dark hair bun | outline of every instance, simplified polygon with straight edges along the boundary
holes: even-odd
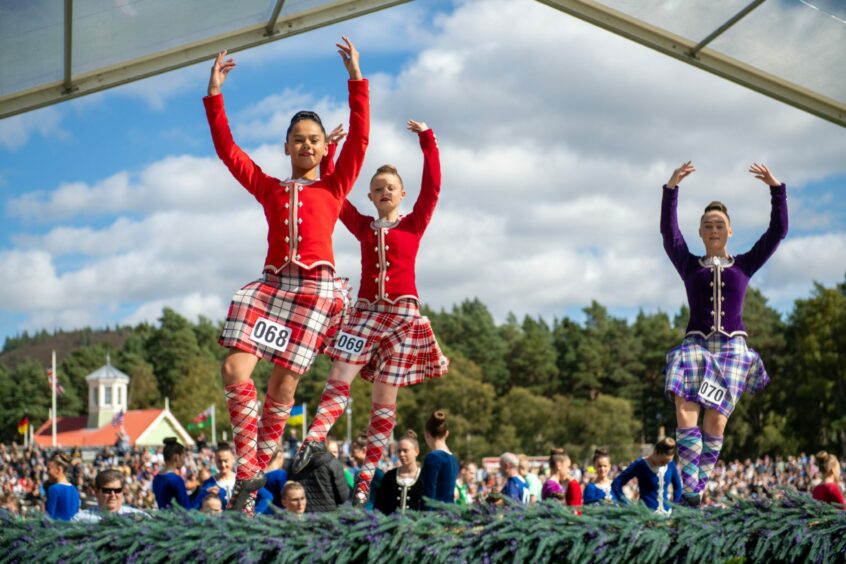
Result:
[[[447,420],[447,416],[445,412],[441,410],[434,411],[427,421],[425,427],[427,433],[434,438],[444,438],[448,432]]]
[[[599,458],[605,457],[609,457],[609,451],[607,448],[601,447],[595,449],[593,457],[594,459],[595,460]]]
[[[163,440],[164,445],[179,444],[178,438],[174,437],[168,437]]]

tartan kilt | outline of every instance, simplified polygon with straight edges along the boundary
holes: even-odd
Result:
[[[769,382],[769,377],[758,353],[747,347],[745,337],[741,335],[730,337],[717,333],[708,338],[695,334],[686,336],[682,343],[668,353],[665,374],[665,394],[670,401],[675,401],[673,396],[680,396],[686,400],[698,403],[703,407],[716,410],[727,417],[731,415],[737,403],[744,392],[755,393],[765,388]],[[698,393],[704,379],[712,380],[727,389],[719,405],[711,404],[700,399]]]
[[[438,378],[447,373],[449,361],[443,354],[433,332],[428,318],[421,316],[418,303],[411,299],[404,299],[394,304],[383,302],[370,303],[360,300],[351,312],[326,354],[333,359],[352,364],[364,365],[360,373],[362,379],[372,383],[383,383],[398,387],[412,386],[428,379]],[[348,346],[354,342],[358,346]]]
[[[233,296],[225,324],[218,342],[222,346],[248,352],[301,375],[308,370],[322,347],[332,323],[339,323],[345,304],[344,293],[330,266],[322,265],[308,270],[295,265],[291,265],[278,273],[265,271],[260,279],[246,285]],[[260,332],[257,323],[263,319],[284,326],[290,333],[287,345],[279,350],[261,340],[250,339],[255,325],[257,336]],[[261,334],[270,335],[269,330]]]

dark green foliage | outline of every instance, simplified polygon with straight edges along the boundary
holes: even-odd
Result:
[[[5,547],[0,563],[25,561],[78,563],[133,562],[157,563],[190,561],[209,562],[406,562],[464,563],[511,562],[643,563],[784,562],[843,562],[846,558],[846,512],[795,494],[779,502],[739,501],[728,509],[693,510],[677,507],[670,519],[655,515],[642,506],[586,508],[580,517],[558,503],[545,503],[525,509],[512,506],[504,508],[441,506],[437,512],[415,512],[387,517],[348,509],[332,514],[311,514],[300,520],[281,514],[251,520],[230,512],[216,517],[182,511],[160,512],[150,519],[110,518],[99,524],[72,524],[42,520],[0,519],[0,545]]]
[[[655,442],[661,428],[671,436],[675,426],[674,406],[663,395],[666,352],[681,342],[689,313],[683,306],[675,317],[662,312],[640,312],[632,322],[612,316],[605,307],[595,301],[585,308],[583,323],[566,318],[546,322],[542,317],[509,317],[498,326],[485,304],[474,298],[443,312],[422,309],[429,316],[443,350],[452,362],[445,378],[399,391],[397,436],[410,428],[422,435],[423,422],[435,408],[449,412],[451,429],[449,444],[460,459],[499,455],[506,450],[542,456],[550,446],[564,447],[579,462],[586,462],[594,446],[610,446],[615,461],[623,461],[641,443]],[[194,322],[165,307],[158,326],[145,324],[108,331],[43,332],[9,339],[0,359],[0,441],[18,440],[17,421],[26,413],[35,427],[45,422],[50,399],[46,375],[51,350],[58,349],[60,380],[68,392],[59,401],[60,415],[85,415],[88,391],[84,377],[104,364],[108,352],[114,365],[131,376],[130,408],[162,407],[166,396],[184,424],[214,402],[217,406],[218,432],[229,428],[221,390],[220,364],[227,351],[216,343],[221,325],[202,318]],[[808,298],[798,300],[789,318],[783,320],[757,289],[748,290],[744,312],[751,347],[760,353],[771,378],[771,386],[756,396],[744,395],[730,420],[723,450],[724,459],[753,457],[765,453],[786,455],[823,449],[846,456],[846,282],[828,289],[818,284]],[[320,356],[311,370],[301,377],[296,402],[308,404],[309,421],[313,417],[332,362]],[[357,379],[352,388],[352,436],[366,431],[370,410],[370,385]],[[262,399],[274,366],[260,361],[252,375]],[[332,430],[335,437],[347,437],[348,423],[344,415]]]

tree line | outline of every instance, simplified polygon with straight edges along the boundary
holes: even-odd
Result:
[[[675,429],[674,407],[663,395],[665,355],[682,340],[689,312],[683,307],[676,314],[640,312],[632,321],[614,316],[597,301],[584,308],[582,321],[511,315],[499,324],[479,299],[469,299],[447,310],[424,309],[451,364],[447,377],[400,391],[396,432],[411,428],[419,432],[433,409],[446,409],[450,416],[450,446],[461,457],[478,459],[508,450],[543,455],[552,446],[563,446],[578,458],[587,457],[595,446],[608,446],[622,458],[636,454],[639,444],[654,441],[662,429],[670,435]],[[831,287],[816,284],[807,298],[799,299],[784,319],[755,288],[748,292],[744,309],[749,345],[761,354],[772,381],[758,396],[744,396],[729,423],[724,450],[727,457],[752,457],[762,453],[791,454],[823,448],[846,455],[846,281]],[[118,328],[123,345],[115,348],[114,341],[81,346],[66,355],[58,370],[65,391],[57,407],[62,417],[87,413],[87,375],[103,365],[108,352],[113,365],[130,375],[129,409],[160,408],[169,397],[172,411],[184,424],[213,403],[218,409],[218,436],[229,427],[219,368],[226,351],[216,343],[221,325],[201,317],[195,324],[166,307],[157,323]],[[11,367],[0,361],[0,440],[18,439],[16,424],[26,414],[35,425],[47,420],[50,396],[44,365],[31,358],[24,358]],[[329,370],[330,360],[321,356],[301,380],[296,401],[305,402],[313,415]],[[369,385],[358,380],[353,387],[352,434],[365,431],[369,415]],[[45,332],[8,339],[3,350],[22,351],[30,343],[50,344]],[[272,366],[260,361],[253,376],[262,395]],[[347,419],[343,416],[333,431],[338,437],[347,436]]]

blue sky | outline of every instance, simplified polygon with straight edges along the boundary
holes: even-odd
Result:
[[[691,248],[699,248],[694,234],[700,208],[713,198],[727,202],[737,231],[729,250],[742,253],[767,226],[767,190],[744,171],[752,161],[765,161],[790,188],[791,230],[788,240],[753,281],[784,314],[819,281],[831,285],[846,275],[846,130],[664,57],[529,0],[483,2],[442,1],[410,4],[235,55],[239,64],[223,89],[236,140],[267,170],[284,177],[290,171],[278,144],[292,111],[314,106],[331,125],[346,119],[344,70],[332,45],[341,33],[350,35],[362,51],[362,69],[371,80],[373,133],[362,179],[384,161],[398,165],[409,188],[408,208],[415,197],[421,166],[417,143],[402,127],[407,117],[426,121],[437,131],[444,168],[444,196],[420,252],[418,278],[423,300],[440,308],[477,295],[503,320],[508,311],[548,317],[576,314],[594,298],[621,316],[643,309],[675,311],[685,298],[681,284],[662,252],[657,228],[660,187],[678,163],[692,158],[700,170],[684,183],[680,217]],[[260,208],[230,177],[214,155],[200,99],[205,89],[209,64],[203,64],[0,122],[0,338],[29,330],[154,321],[165,304],[190,317],[222,318],[233,291],[258,276],[265,249],[265,229]],[[339,226],[335,239],[339,271],[357,281],[358,246]],[[359,180],[351,200],[366,208],[365,181]]]

